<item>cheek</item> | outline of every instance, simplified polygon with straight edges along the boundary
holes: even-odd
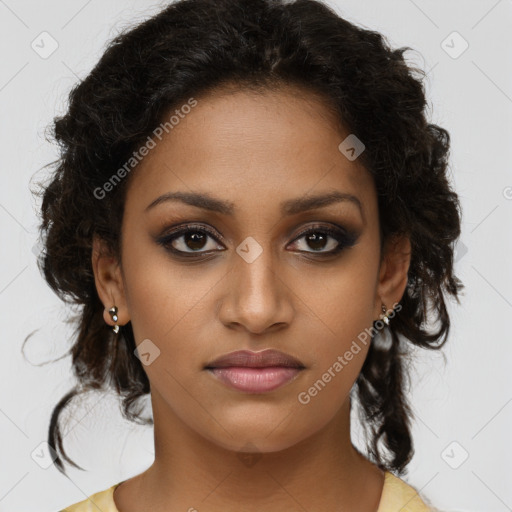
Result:
[[[311,293],[311,282],[307,280],[303,281],[304,288],[297,294],[307,297],[304,315],[310,317],[304,324],[304,340],[309,340],[309,348],[304,344],[303,351],[309,351],[314,354],[314,363],[298,397],[298,402],[309,408],[313,415],[324,418],[339,408],[346,398],[361,370],[370,346],[374,316],[374,309],[376,278],[376,261],[372,258],[366,259],[358,255],[350,260],[346,258],[344,267],[337,269],[335,274],[322,281],[323,287],[315,287],[316,293]],[[307,314],[308,308],[315,315]],[[310,293],[305,295],[307,285]]]
[[[367,328],[371,327],[374,320],[374,308],[377,279],[376,257],[368,256],[362,251],[352,253],[337,266],[327,271],[309,272],[309,275],[299,279],[295,276],[293,288],[304,303],[304,309],[300,316],[309,317],[307,324],[308,336],[314,343],[315,347],[322,346],[316,355],[326,363],[326,357],[332,359],[333,355],[344,351],[345,347],[349,347],[352,341]]]
[[[316,335],[314,345],[315,358],[306,378],[297,394],[296,399],[300,407],[304,408],[304,413],[318,424],[329,421],[336,413],[347,399],[352,388],[359,375],[367,355],[371,341],[372,327],[371,315],[367,312],[368,307],[367,303],[361,304],[359,309],[354,301],[343,311],[335,307],[330,315],[328,310],[325,314],[330,326],[330,333],[323,336]]]
[[[125,271],[125,293],[136,344],[146,343],[139,350],[140,354],[150,353],[150,362],[143,367],[154,388],[164,395],[178,408],[187,408],[190,397],[179,384],[187,382],[186,387],[190,386],[190,378],[198,375],[211,355],[211,350],[206,345],[211,339],[211,327],[215,321],[211,304],[211,295],[221,276],[215,271],[206,272],[200,265],[181,266],[171,261],[164,251],[144,251],[140,246],[135,248],[124,261]]]
[[[125,278],[124,286],[126,299],[136,340],[143,338],[152,337],[160,343],[166,343],[183,324],[190,324],[190,316],[194,316],[196,308],[200,308],[201,302],[207,293],[216,283],[211,273],[202,273],[199,278],[199,267],[180,265],[172,261],[163,248],[153,247],[146,241],[142,243],[131,243],[127,239],[126,246],[126,255],[123,259],[123,271]]]

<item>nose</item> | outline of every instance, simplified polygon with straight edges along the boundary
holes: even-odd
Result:
[[[271,249],[267,248],[262,251],[254,261],[244,258],[235,252],[231,268],[224,279],[223,296],[218,310],[219,318],[229,329],[244,329],[254,334],[260,334],[283,328],[291,323],[294,311],[292,300],[292,291],[281,276]]]

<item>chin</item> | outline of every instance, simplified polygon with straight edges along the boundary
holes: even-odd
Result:
[[[286,413],[275,418],[271,415],[263,416],[264,420],[254,422],[254,416],[246,417],[243,421],[235,422],[231,421],[222,423],[226,430],[217,425],[215,432],[209,429],[205,436],[208,440],[225,449],[236,452],[249,453],[273,453],[282,451],[290,448],[312,435],[321,427],[314,425],[309,426],[302,421],[295,420],[292,413],[286,419]]]

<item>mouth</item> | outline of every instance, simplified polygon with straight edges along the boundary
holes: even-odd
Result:
[[[295,379],[305,367],[298,359],[279,351],[270,349],[258,352],[253,352],[245,350],[229,353],[207,364],[204,368],[217,379],[229,387],[247,393],[262,393],[272,391]]]

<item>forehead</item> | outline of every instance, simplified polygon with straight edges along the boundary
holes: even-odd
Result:
[[[173,128],[163,133],[162,140],[154,139],[156,144],[135,169],[127,194],[126,207],[144,210],[158,195],[175,191],[202,192],[229,200],[237,210],[244,208],[250,211],[275,204],[276,210],[285,199],[330,190],[337,190],[359,196],[363,202],[371,202],[375,197],[372,177],[357,160],[349,161],[337,147],[351,133],[344,129],[322,98],[299,87],[290,86],[270,91],[237,90],[226,88],[195,98],[197,104],[190,109],[175,108],[168,116],[175,114]]]

